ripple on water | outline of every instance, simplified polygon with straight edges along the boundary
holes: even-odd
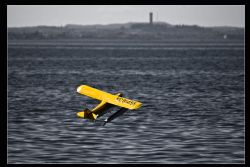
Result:
[[[8,54],[8,163],[185,163],[244,163],[245,158],[244,115],[244,50],[238,50],[138,50],[105,50],[71,49],[54,49],[10,48]],[[92,108],[100,102],[76,93],[76,87],[82,84],[86,84],[113,93],[122,92],[126,97],[144,102],[142,108],[127,113],[102,127],[103,122],[93,122],[76,117],[76,113],[86,108]],[[111,114],[107,114],[99,119],[102,121]]]

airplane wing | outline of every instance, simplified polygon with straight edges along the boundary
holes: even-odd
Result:
[[[122,107],[133,110],[136,109],[140,108],[142,105],[142,103],[122,97],[118,96],[120,95],[115,95],[99,90],[86,85],[82,85],[77,88],[77,92],[84,95],[109,103],[117,106]]]

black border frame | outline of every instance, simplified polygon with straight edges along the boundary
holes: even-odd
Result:
[[[0,55],[1,61],[1,71],[2,75],[1,90],[1,109],[0,114],[1,122],[1,126],[0,133],[1,131],[0,161],[3,166],[14,166],[17,164],[8,164],[7,161],[7,104],[8,106],[7,99],[7,62],[7,5],[81,5],[96,5],[94,4],[103,5],[112,5],[116,4],[123,5],[245,5],[245,10],[247,8],[246,1],[240,0],[233,2],[232,0],[228,1],[208,0],[193,1],[189,2],[186,0],[175,0],[162,2],[160,1],[133,1],[129,0],[125,1],[126,0],[115,1],[109,0],[103,1],[105,0],[91,1],[67,0],[61,1],[63,0],[55,0],[51,1],[47,0],[38,0],[34,1],[22,0],[5,0],[3,6],[1,3],[1,20],[2,24],[1,29],[1,57]],[[202,166],[206,165],[217,166],[247,166],[247,162],[246,147],[247,144],[246,139],[246,134],[245,137],[245,164],[184,164],[168,164],[166,165],[175,166],[183,165],[188,166]],[[97,164],[23,164],[19,166],[29,165],[32,166],[46,166],[50,165],[61,166],[78,166],[99,165]],[[247,41],[246,37],[247,37],[246,33],[247,21],[246,23],[247,9],[245,13],[245,55],[247,55]],[[246,113],[246,104],[245,107],[245,131],[246,129],[246,124],[247,120]],[[246,82],[246,56],[245,57],[245,84]],[[131,166],[140,166],[145,164],[128,164]],[[116,163],[111,165],[117,165]],[[157,164],[151,164],[154,165],[159,165]],[[245,89],[246,92],[246,86]]]

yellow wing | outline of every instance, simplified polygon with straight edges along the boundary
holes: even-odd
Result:
[[[127,108],[132,110],[140,108],[142,105],[143,104],[137,101],[136,101],[121,97],[119,95],[115,95],[99,90],[86,85],[82,85],[77,88],[77,92],[84,95],[109,103],[115,105],[122,107]]]

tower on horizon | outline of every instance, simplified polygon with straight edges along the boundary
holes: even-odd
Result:
[[[150,25],[154,24],[153,23],[153,13],[151,12],[149,13]]]

